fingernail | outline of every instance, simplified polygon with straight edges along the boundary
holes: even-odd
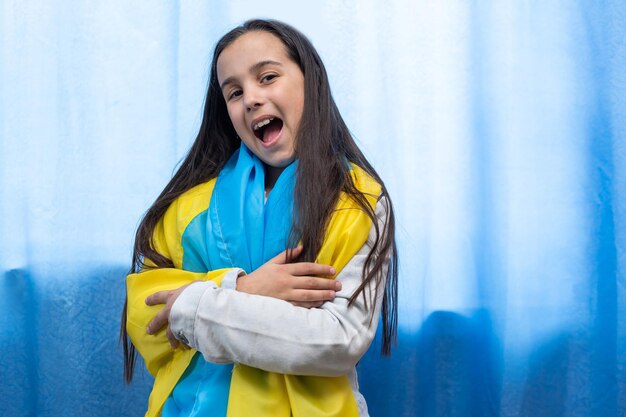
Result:
[[[151,330],[149,326],[146,328],[146,332],[149,334],[151,334]]]
[[[341,282],[337,281],[336,280],[335,287],[337,291],[340,290],[341,290],[342,284],[341,286]]]
[[[330,270],[330,274],[333,275],[337,272],[336,271],[335,268],[331,267]]]

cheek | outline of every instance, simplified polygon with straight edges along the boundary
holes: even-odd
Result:
[[[301,118],[304,110],[305,93],[304,90],[304,80],[302,80],[299,88],[299,92],[297,100],[298,104],[297,108],[299,119]]]
[[[241,116],[237,110],[230,106],[227,108],[229,117],[233,126],[238,133],[241,129],[244,124],[244,123]]]
[[[291,107],[292,111],[292,115],[299,125],[303,114],[304,106],[304,94],[295,94],[295,95],[291,97],[291,102],[296,104]]]

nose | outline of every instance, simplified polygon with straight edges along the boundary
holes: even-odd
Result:
[[[244,98],[243,96],[245,106],[247,111],[251,111],[259,107],[263,104],[263,98],[260,89],[253,87],[247,87],[244,92]]]

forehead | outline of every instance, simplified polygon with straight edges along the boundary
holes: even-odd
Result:
[[[247,72],[250,67],[259,62],[267,60],[276,61],[284,65],[292,62],[288,55],[286,48],[280,39],[270,33],[263,31],[255,31],[246,33],[238,38],[221,52],[217,61],[217,76],[220,83],[227,77],[236,76]]]

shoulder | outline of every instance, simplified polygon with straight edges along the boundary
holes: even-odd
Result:
[[[370,243],[376,241],[380,231],[385,230],[390,220],[393,222],[393,211],[390,199],[380,182],[358,165],[351,163],[351,175],[355,186],[367,201],[372,209],[371,214],[374,217],[367,216],[359,206],[358,208],[363,218],[367,217],[370,225],[368,241]],[[344,207],[357,204],[343,192],[340,198],[343,202],[339,207]]]
[[[358,191],[367,201],[372,209],[374,210],[381,195],[382,187],[380,183],[362,168],[355,164],[351,163],[349,168],[349,172],[354,185]],[[348,194],[349,193],[342,192],[339,197],[337,208],[340,209],[353,209],[362,210],[358,203],[356,202],[355,197]]]
[[[362,168],[354,163],[350,163],[350,173],[355,185],[359,191],[365,194],[371,194],[377,197],[380,195],[382,187],[381,187],[380,183]]]
[[[175,217],[177,226],[182,232],[191,221],[199,214],[208,209],[216,180],[215,178],[198,185],[186,191],[174,200],[166,212],[165,218],[171,217]]]
[[[183,193],[174,200],[170,205],[163,216],[157,224],[153,236],[153,243],[157,251],[169,257],[173,262],[176,267],[180,267],[182,263],[183,250],[181,240],[186,229],[193,219],[208,209],[215,184],[215,178],[206,182],[193,187]]]

